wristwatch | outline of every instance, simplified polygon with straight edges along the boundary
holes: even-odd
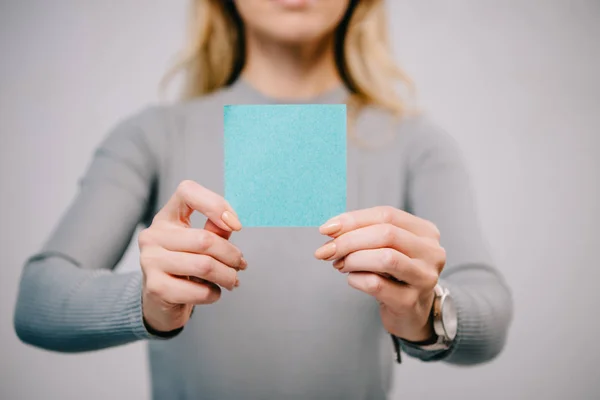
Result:
[[[452,297],[448,289],[436,284],[434,291],[435,296],[432,309],[433,327],[437,339],[432,343],[424,344],[418,347],[424,350],[445,350],[449,349],[457,333],[458,317],[455,305]]]

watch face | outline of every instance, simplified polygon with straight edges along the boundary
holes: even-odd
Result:
[[[456,337],[457,329],[458,319],[456,310],[455,305],[451,297],[446,296],[443,302],[442,307],[442,321],[445,332],[449,339],[452,340]]]

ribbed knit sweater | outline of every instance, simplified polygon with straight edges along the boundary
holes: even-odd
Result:
[[[327,263],[314,259],[313,253],[326,239],[314,228],[247,228],[230,238],[244,253],[250,267],[240,274],[241,287],[226,293],[215,305],[199,306],[181,334],[166,340],[150,334],[143,324],[141,305],[142,272],[113,273],[138,226],[147,225],[183,179],[191,179],[218,193],[223,193],[223,106],[227,104],[270,104],[281,103],[261,94],[241,79],[231,86],[211,95],[181,104],[149,107],[118,123],[100,145],[82,179],[79,192],[45,244],[24,266],[14,320],[16,332],[22,341],[46,349],[65,352],[91,351],[147,339],[154,399],[384,399],[389,391],[395,357],[391,337],[382,327],[375,299],[348,286],[345,277]],[[402,352],[422,360],[472,365],[490,360],[502,350],[512,316],[512,295],[491,258],[480,230],[468,174],[457,142],[422,115],[398,120],[377,109],[366,109],[358,117],[348,146],[347,209],[351,210],[389,204],[434,222],[441,232],[441,243],[447,253],[447,263],[439,281],[450,290],[458,309],[458,335],[449,351],[427,351],[401,341]],[[344,103],[348,91],[340,87],[306,103]],[[201,229],[205,219],[195,213],[191,226]]]

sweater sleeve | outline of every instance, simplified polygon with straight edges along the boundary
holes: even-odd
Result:
[[[153,337],[144,327],[141,305],[141,292],[142,276],[140,272],[117,274],[112,271],[122,257],[138,224],[142,221],[150,206],[157,175],[157,156],[153,151],[143,126],[156,114],[152,108],[118,124],[99,146],[81,182],[76,197],[42,248],[26,262],[22,273],[14,316],[14,327],[19,338],[24,342],[44,349],[67,352],[90,351],[123,344],[139,339]]]
[[[498,355],[504,346],[513,311],[512,295],[501,273],[494,265],[481,232],[469,176],[458,145],[449,135],[425,120],[417,121],[408,150],[408,183],[407,210],[420,217],[435,222],[441,233],[441,244],[447,252],[447,263],[440,277],[440,283],[451,291],[458,313],[458,332],[451,349],[443,351],[426,351],[401,340],[402,349],[409,355],[425,361],[443,360],[453,364],[475,364],[489,361]]]

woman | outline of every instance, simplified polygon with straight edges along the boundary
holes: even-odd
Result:
[[[496,356],[503,346],[512,314],[511,293],[491,263],[475,217],[467,174],[454,141],[422,117],[412,116],[393,89],[396,81],[409,83],[393,64],[387,49],[382,1],[320,0],[247,0],[241,1],[195,0],[193,9],[191,39],[180,65],[186,74],[186,101],[175,105],[147,109],[119,124],[99,148],[83,180],[79,194],[42,250],[30,259],[24,269],[15,316],[15,328],[22,341],[51,350],[68,352],[91,351],[148,338],[154,399],[261,399],[306,398],[379,399],[389,393],[393,347],[421,360],[466,364],[484,363]],[[348,212],[333,218],[318,229],[257,229],[245,233],[234,211],[222,196],[222,109],[226,103],[339,103],[349,102],[351,142],[348,155]],[[139,236],[141,272],[118,274],[112,273],[140,222],[147,227]]]

